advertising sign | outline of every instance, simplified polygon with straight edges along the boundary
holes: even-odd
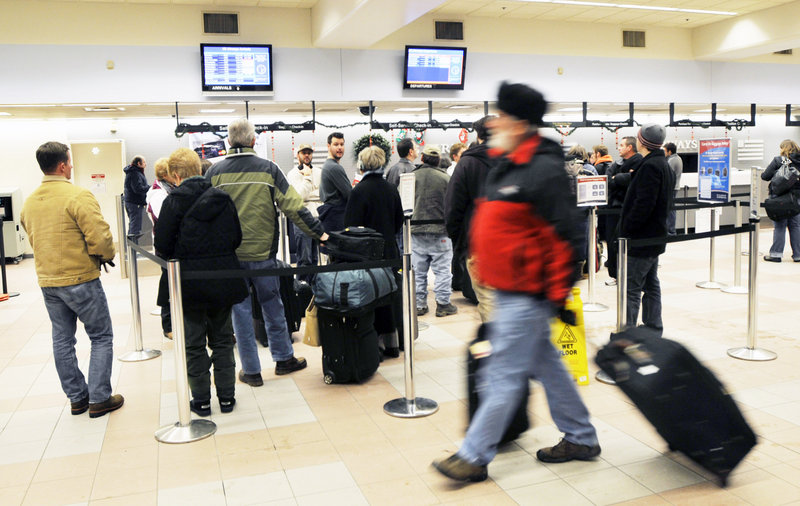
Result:
[[[728,202],[730,193],[731,151],[731,139],[707,139],[699,141],[698,172],[698,201],[714,203]]]

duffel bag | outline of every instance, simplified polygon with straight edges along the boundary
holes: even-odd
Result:
[[[397,287],[396,280],[389,267],[332,272],[323,272],[316,274],[313,283],[315,302],[319,307],[342,311],[363,308],[395,291]]]
[[[369,227],[346,227],[344,230],[331,232],[327,233],[329,237],[325,244],[329,255],[334,261],[362,261],[379,260],[383,258],[384,252],[384,236]]]
[[[798,203],[797,197],[792,190],[781,195],[771,197],[765,200],[764,205],[765,210],[769,218],[775,221],[783,220],[800,214],[800,203]]]

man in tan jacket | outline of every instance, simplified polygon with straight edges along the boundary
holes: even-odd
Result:
[[[113,337],[111,320],[105,294],[99,278],[101,263],[114,259],[115,251],[109,226],[104,220],[97,201],[90,191],[71,185],[72,161],[69,146],[58,142],[48,142],[37,148],[36,157],[44,176],[42,183],[25,201],[20,219],[33,248],[37,276],[52,325],[54,361],[64,392],[70,400],[72,415],[78,415],[88,410],[92,418],[99,417],[122,406],[124,399],[120,394],[113,395],[110,381],[113,359]],[[88,383],[79,368],[75,351],[77,318],[82,322],[91,342]]]

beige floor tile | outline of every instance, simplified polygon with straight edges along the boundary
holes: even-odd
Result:
[[[151,491],[124,496],[98,500],[92,500],[90,505],[95,506],[156,506],[158,503],[158,493],[154,490]]]
[[[368,506],[369,504],[359,488],[353,487],[353,488],[331,491],[299,497],[297,499],[298,506]]]
[[[610,468],[563,478],[566,482],[591,501],[597,504],[610,504],[629,500],[645,496],[652,495],[651,491],[628,476],[618,469]],[[614,483],[613,487],[608,485]]]
[[[672,504],[684,506],[744,506],[750,504],[736,496],[726,489],[722,489],[716,484],[709,482],[705,482],[700,484],[664,492],[660,494],[661,496]]]
[[[498,492],[495,493],[473,497],[468,497],[460,498],[454,501],[449,501],[443,504],[466,506],[511,506],[519,504],[505,492]]]
[[[644,497],[618,503],[614,506],[666,506],[670,505],[670,503],[658,495],[653,495]]]
[[[219,464],[222,476],[224,480],[246,476],[282,471],[283,469],[277,450],[272,449],[264,450],[252,449],[238,453],[227,453],[219,455]]]
[[[499,454],[489,465],[489,475],[502,489],[507,490],[538,483],[555,480],[559,477],[547,467],[543,465],[533,456],[523,451],[519,451],[508,454]]]
[[[157,486],[158,472],[158,468],[153,466],[131,469],[126,469],[124,475],[126,479],[120,479],[120,471],[115,471],[107,472],[104,470],[99,470],[95,477],[91,495],[92,500],[109,498],[156,490]]]
[[[202,440],[193,442],[188,444],[159,444],[158,451],[159,467],[169,465],[188,462],[194,462],[216,458],[217,454],[216,443],[213,437],[209,437]]]
[[[267,473],[261,473],[256,475],[229,479],[224,479],[225,498],[228,506],[256,504],[263,504],[270,501],[292,499],[293,495],[287,475],[282,471]]]
[[[269,429],[269,434],[276,448],[290,448],[300,444],[319,441],[326,440],[327,436],[322,426],[319,422],[313,422],[309,423],[281,427],[277,427]]]
[[[369,455],[362,455],[342,456],[342,459],[353,478],[360,485],[377,482],[384,481],[388,478],[402,478],[408,476],[415,476],[416,472],[413,470],[408,462],[402,455],[396,452],[377,453]]]
[[[545,482],[507,490],[507,494],[519,504],[525,506],[543,506],[552,504],[556,504],[566,506],[591,506],[593,503],[575,489],[562,480],[558,479],[557,480]]]
[[[764,470],[755,470],[734,476],[731,480],[728,489],[734,495],[752,504],[781,504],[800,497],[800,488]]]
[[[661,456],[654,459],[636,463],[619,466],[619,469],[652,491],[658,493],[677,488],[681,488],[705,481],[701,476],[665,457]]]
[[[436,495],[429,489],[421,477],[410,477],[406,478],[389,480],[360,486],[362,492],[371,506],[394,506],[407,505],[411,506],[437,504],[440,502]]]
[[[17,505],[22,504],[24,498],[28,488],[27,484],[22,486],[6,487],[0,487],[0,504],[9,505]]]
[[[158,466],[158,486],[159,490],[163,489],[183,487],[203,483],[220,481],[222,478],[218,457],[214,456],[189,460],[173,461],[166,463],[160,462]]]
[[[399,451],[406,459],[417,474],[423,474],[431,470],[431,463],[436,459],[449,456],[451,454],[456,452],[458,448],[451,443],[427,447],[411,448],[400,448]]]
[[[41,460],[33,478],[33,483],[50,481],[95,474],[97,470],[100,459],[100,453],[92,453],[49,459],[45,459]]]
[[[67,400],[62,392],[56,394],[30,395],[24,398],[17,408],[19,410],[31,410],[54,407],[65,407]]]
[[[23,485],[26,486],[30,483],[36,472],[39,461],[29,461],[27,462],[17,463],[4,465],[0,465],[0,488],[5,488],[19,486]]]
[[[317,441],[295,445],[290,448],[278,448],[278,454],[283,468],[287,470],[339,461],[340,457],[336,449],[330,441]]]
[[[286,470],[286,476],[288,479],[295,497],[298,497],[317,494],[344,489],[355,488],[356,484],[344,463],[339,461],[323,464],[310,466]]]
[[[158,494],[158,505],[183,506],[196,506],[201,504],[204,506],[226,506],[225,494],[222,481],[203,483],[182,487],[163,489],[159,489]]]
[[[135,468],[156,466],[158,463],[158,447],[153,445],[147,445],[128,448],[114,449],[116,448],[103,449],[100,456],[99,469],[103,471],[120,470]]]
[[[274,444],[269,431],[265,430],[257,430],[255,431],[249,431],[230,434],[219,435],[215,434],[214,438],[216,441],[216,448],[220,455],[228,453],[238,453],[250,450],[261,450],[274,449]]]
[[[93,474],[82,476],[74,476],[69,478],[32,484],[27,491],[23,505],[28,506],[39,505],[68,504],[85,502],[89,500],[93,482],[95,478]]]
[[[102,448],[103,450],[122,449],[140,446],[150,446],[157,447],[159,444],[154,436],[155,430],[150,427],[141,427],[134,429],[110,430],[105,431],[105,437]]]

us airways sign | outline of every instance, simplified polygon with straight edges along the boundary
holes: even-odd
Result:
[[[678,151],[698,151],[698,140],[679,140],[675,142]]]

